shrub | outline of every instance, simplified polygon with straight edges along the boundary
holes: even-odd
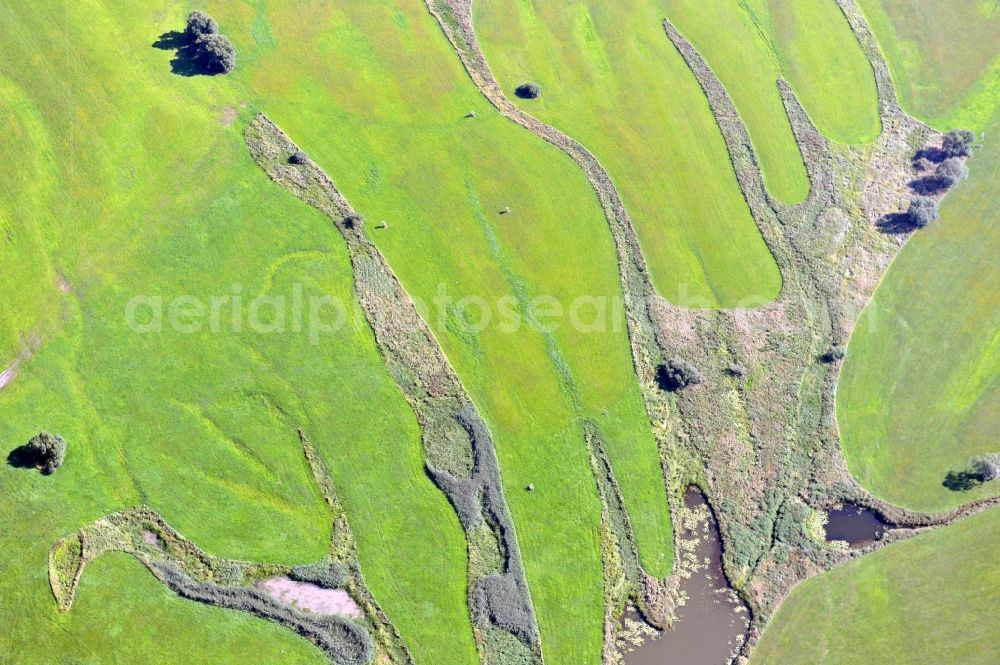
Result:
[[[942,150],[946,157],[966,157],[971,155],[972,146],[975,140],[975,134],[967,130],[953,130],[945,134],[942,145]]]
[[[343,221],[343,224],[346,228],[351,229],[362,226],[364,222],[364,216],[360,214],[352,214],[345,217]]]
[[[683,360],[676,358],[671,358],[657,368],[657,381],[661,389],[673,392],[681,390],[689,386],[699,384],[704,380],[697,368]]]
[[[289,163],[296,165],[303,165],[307,163],[308,159],[307,155],[302,151],[296,151],[288,159]]]
[[[968,168],[962,159],[955,157],[950,157],[940,164],[936,170],[935,177],[942,188],[949,188],[968,177]]]
[[[526,82],[516,88],[515,92],[518,97],[525,99],[534,99],[540,96],[541,90],[539,84],[532,82]]]
[[[185,33],[186,32],[188,39],[193,42],[203,35],[219,34],[219,27],[215,20],[202,11],[194,11],[188,15]]]
[[[219,34],[203,34],[196,39],[195,46],[195,56],[196,60],[203,70],[211,74],[225,74],[231,72],[235,66],[235,48],[226,36]]]
[[[296,566],[289,572],[289,577],[294,580],[313,584],[328,589],[340,589],[346,587],[349,577],[349,572],[347,566],[338,562],[325,562]]]
[[[939,218],[939,204],[937,200],[931,197],[923,196],[917,196],[911,202],[907,214],[910,222],[914,227],[922,228]]]
[[[974,471],[982,483],[991,482],[1000,478],[1000,453],[993,453],[982,457],[974,461],[973,466]]]
[[[51,474],[63,464],[67,447],[63,437],[43,431],[31,439],[26,446],[26,455],[31,462],[45,474]]]
[[[743,365],[738,363],[733,363],[727,368],[727,372],[734,377],[742,377],[746,376],[748,372],[747,368]]]
[[[845,358],[846,356],[846,348],[842,345],[837,344],[833,346],[823,354],[822,358],[823,362],[830,363],[836,362]]]

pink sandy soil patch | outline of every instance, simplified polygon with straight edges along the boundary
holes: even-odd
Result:
[[[326,589],[313,584],[295,581],[284,576],[263,581],[260,586],[279,601],[318,614],[333,615],[337,614],[358,617],[362,615],[361,609],[346,591],[338,589]]]

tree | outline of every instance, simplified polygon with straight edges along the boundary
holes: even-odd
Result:
[[[931,197],[923,196],[918,196],[911,200],[910,206],[907,214],[911,224],[918,228],[922,228],[934,221],[939,217],[939,205],[937,200]]]
[[[231,72],[235,66],[235,48],[229,39],[223,35],[210,33],[199,36],[195,42],[196,58],[199,65],[207,72],[213,74],[225,74]]]
[[[295,151],[288,159],[289,163],[296,165],[303,165],[308,162],[308,158],[306,154],[302,151]]]
[[[940,164],[936,170],[935,177],[942,187],[949,188],[968,177],[968,168],[962,159],[955,157],[950,157]]]
[[[26,446],[26,453],[29,459],[45,474],[51,474],[63,464],[67,448],[66,443],[62,437],[43,431],[30,440]]]
[[[186,34],[189,40],[193,42],[203,35],[215,34],[219,34],[219,27],[215,20],[205,13],[200,11],[194,11],[187,17]]]
[[[942,145],[942,150],[947,157],[966,157],[971,155],[971,150],[976,137],[973,132],[966,130],[953,130],[945,134]]]
[[[539,84],[532,82],[526,82],[516,88],[515,92],[518,97],[526,99],[534,99],[540,96],[541,90]]]
[[[700,384],[703,380],[699,370],[689,363],[678,358],[671,358],[657,368],[657,382],[662,389],[673,392],[681,390],[692,385]]]

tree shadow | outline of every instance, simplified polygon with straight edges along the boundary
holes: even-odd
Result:
[[[915,192],[921,195],[932,196],[949,189],[950,183],[946,180],[936,175],[929,175],[911,181],[908,186]]]
[[[982,484],[982,480],[981,475],[973,471],[966,470],[964,471],[949,471],[942,483],[943,486],[952,491],[957,492],[962,492],[971,490]]]
[[[949,155],[943,150],[939,148],[931,146],[925,146],[916,153],[914,157],[914,161],[917,161],[921,159],[926,159],[934,163],[939,163],[945,160]]]
[[[212,73],[205,70],[198,60],[196,51],[193,44],[189,39],[186,33],[177,31],[171,31],[162,34],[151,46],[161,50],[175,50],[175,56],[171,61],[171,69],[173,73],[182,76],[212,75]]]
[[[912,232],[919,228],[912,220],[908,213],[903,212],[899,213],[890,213],[884,216],[878,221],[876,225],[881,232],[890,235],[900,235]]]
[[[38,468],[39,462],[38,458],[34,451],[27,445],[22,445],[10,451],[7,457],[7,464],[13,468],[31,469]]]

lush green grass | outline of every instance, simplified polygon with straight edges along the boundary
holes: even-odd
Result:
[[[810,184],[776,84],[780,66],[768,40],[764,38],[744,3],[737,0],[724,0],[708,3],[697,0],[666,0],[666,14],[678,29],[701,53],[732,97],[751,135],[769,190],[774,197],[788,203],[799,203],[808,196]]]
[[[291,665],[323,665],[328,663],[322,652],[283,627],[257,619],[245,613],[215,608],[181,599],[158,581],[136,560],[124,554],[110,554],[91,564],[82,582],[71,614],[55,616],[34,626],[34,630],[7,634],[0,648],[0,661],[7,663],[50,665],[54,663],[72,663],[76,665],[131,665],[139,662],[152,665],[278,662]]]
[[[946,197],[939,222],[916,234],[897,258],[863,316],[851,342],[838,393],[838,415],[850,469],[867,488],[889,500],[912,508],[928,510],[955,506],[976,497],[999,492],[1000,487],[984,486],[973,492],[952,492],[941,485],[947,471],[967,469],[970,456],[997,451],[996,431],[1000,431],[1000,295],[988,276],[994,274],[999,247],[996,183],[1000,170],[1000,134],[990,131],[984,147],[970,161],[971,178]]]
[[[987,0],[951,0],[946,3],[923,0],[860,0],[860,4],[887,57],[904,106],[912,113],[942,130],[958,127],[983,128],[993,116],[1000,93],[1000,4]]]
[[[988,665],[996,662],[996,623],[992,620],[1000,611],[1000,569],[995,554],[1000,544],[1000,510],[994,509],[948,527],[881,550],[815,578],[795,589],[765,632],[751,660],[751,665],[895,665],[902,662],[951,663],[963,665]]]
[[[657,290],[667,299],[684,306],[707,307],[754,306],[773,299],[780,289],[780,276],[750,214],[735,177],[722,136],[699,85],[663,31],[664,4],[655,0],[623,0],[529,3],[510,0],[477,0],[474,5],[477,32],[490,65],[509,96],[522,81],[533,80],[541,84],[542,94],[538,100],[518,102],[527,111],[571,135],[593,151],[609,171],[631,214]]]
[[[874,77],[869,63],[835,0],[747,0],[746,4],[763,33],[768,35],[781,63],[783,71],[818,129],[832,140],[852,144],[872,142],[880,132],[877,97]]]
[[[465,543],[453,511],[422,472],[419,434],[413,416],[384,370],[354,297],[346,247],[327,219],[274,186],[252,162],[242,141],[240,120],[228,127],[226,109],[241,106],[249,95],[235,78],[181,77],[170,74],[171,52],[150,48],[159,34],[182,25],[187,7],[169,3],[154,7],[91,3],[53,6],[42,3],[0,8],[0,110],[10,138],[2,144],[0,195],[7,244],[3,246],[3,273],[28,283],[4,282],[0,310],[18,312],[6,319],[2,366],[18,352],[10,341],[37,334],[42,346],[0,396],[0,436],[9,451],[42,428],[62,433],[70,443],[66,465],[51,478],[3,465],[0,505],[0,610],[9,644],[24,644],[23,658],[47,659],[39,626],[57,622],[59,644],[88,655],[99,649],[93,628],[74,613],[59,618],[46,583],[45,552],[56,539],[109,511],[146,501],[200,546],[220,556],[293,563],[319,559],[327,551],[331,520],[302,456],[295,429],[302,425],[328,460],[353,523],[367,581],[421,662],[476,662],[466,603]],[[239,292],[246,302],[260,293],[291,298],[298,285],[307,297],[325,293],[348,303],[346,328],[311,345],[307,328],[265,335],[251,330],[245,314],[241,331],[228,322],[232,307],[223,308],[221,330],[184,333],[165,323],[163,334],[141,334],[126,324],[126,304],[134,295],[210,298]],[[157,611],[163,596],[131,591],[136,575],[118,567],[97,577],[134,603],[115,621],[124,634],[103,662],[135,662],[145,645],[128,639]],[[177,650],[194,630],[227,632],[228,612],[205,612],[196,627],[186,625],[195,609],[163,616],[158,634],[177,636]],[[271,662],[283,658],[261,646],[257,656]],[[56,274],[64,275],[67,293],[60,292]],[[237,651],[229,662],[245,662]]]
[[[370,232],[412,296],[429,310],[427,318],[495,434],[504,482],[518,534],[548,662],[597,663],[602,641],[602,587],[599,530],[600,509],[579,419],[592,419],[605,436],[611,461],[624,487],[644,563],[653,574],[666,575],[672,568],[672,538],[659,458],[634,375],[622,315],[614,249],[607,224],[586,179],[565,155],[497,114],[474,88],[436,23],[419,0],[384,3],[351,3],[338,7],[318,2],[268,8],[266,17],[272,42],[255,45],[245,30],[232,31],[241,51],[254,53],[254,66],[240,71],[271,116],[328,171],[355,206],[367,216]],[[549,296],[565,310],[580,297],[602,298],[611,318],[605,331],[589,331],[563,315],[549,334],[524,325],[507,328],[505,311],[523,312],[537,296]],[[236,7],[220,6],[216,12],[229,25],[244,19]],[[483,303],[490,309],[492,320],[477,331]],[[441,288],[451,300],[448,306],[434,300]],[[586,307],[579,318],[590,323],[592,310]],[[383,219],[389,228],[374,228]]]

